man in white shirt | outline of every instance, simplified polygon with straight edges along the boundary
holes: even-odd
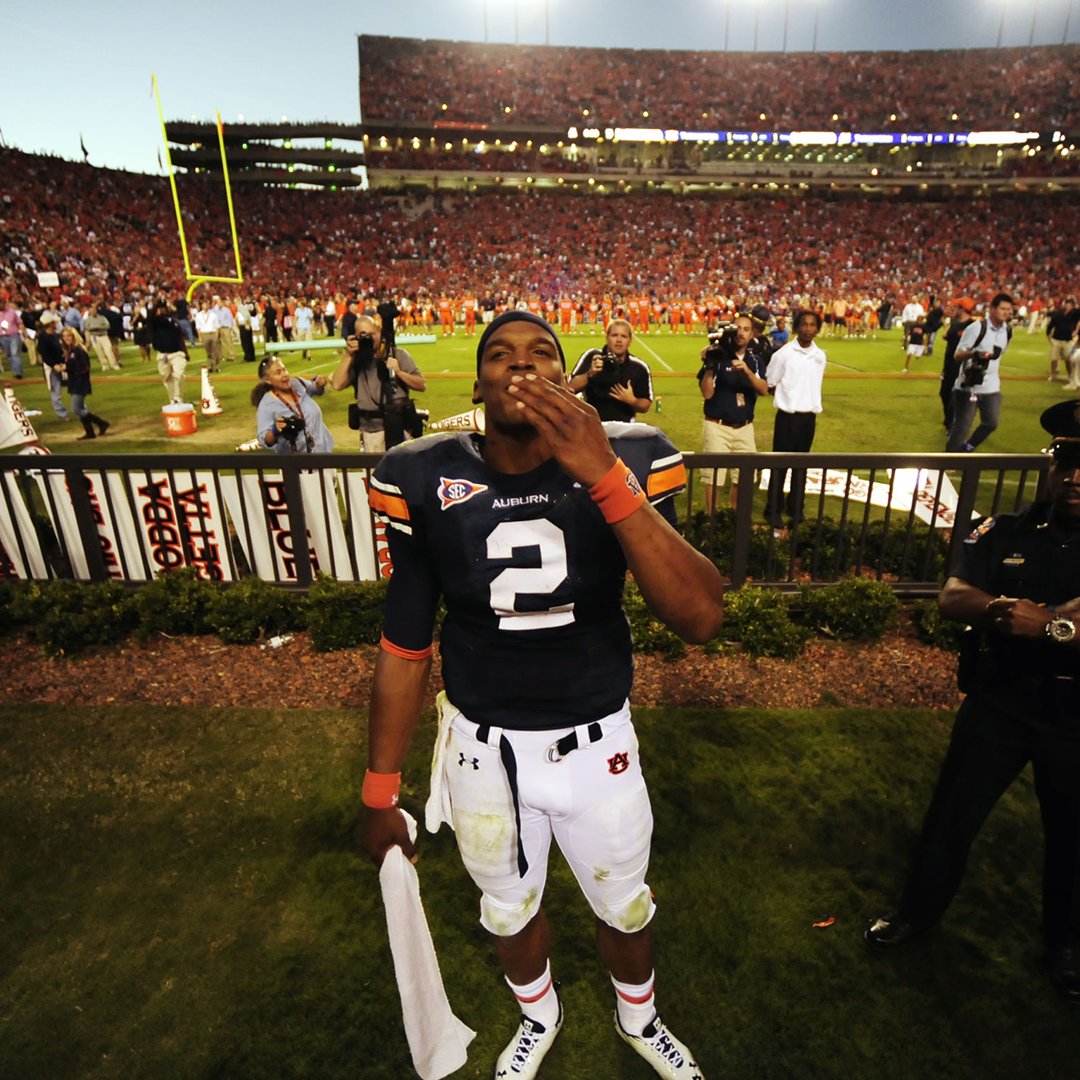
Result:
[[[993,432],[998,425],[1001,410],[1000,361],[1011,339],[1010,320],[1013,314],[1013,300],[1007,293],[999,292],[992,299],[986,319],[972,321],[959,341],[954,357],[960,368],[953,390],[953,422],[949,432],[946,450],[950,452],[971,452]],[[980,422],[975,431],[970,430],[977,408]]]
[[[925,317],[927,313],[923,305],[913,298],[904,307],[901,314],[901,320],[904,334],[903,341],[903,347],[905,351],[909,342],[910,329],[917,323],[919,318]]]
[[[221,355],[220,342],[218,333],[219,325],[216,309],[210,307],[209,302],[203,300],[195,314],[195,326],[199,342],[204,348],[206,352],[208,371],[213,372],[219,371]]]
[[[797,314],[795,322],[796,338],[780,348],[771,357],[766,373],[766,381],[776,407],[772,451],[777,452],[808,452],[812,446],[816,425],[816,415],[822,412],[821,389],[826,363],[826,354],[813,342],[822,327],[820,317],[815,311],[807,310]],[[782,515],[785,505],[783,490],[787,470],[772,469],[766,506],[766,518],[775,530],[783,527]],[[803,521],[803,502],[806,470],[792,470],[790,491],[785,502],[793,527]]]

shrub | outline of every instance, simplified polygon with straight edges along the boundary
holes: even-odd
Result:
[[[869,523],[862,561],[882,573],[891,574],[902,579],[923,579],[923,567],[929,546],[929,559],[926,572],[926,580],[941,580],[944,576],[948,552],[948,544],[940,529],[932,530],[921,522],[913,522],[909,538],[907,520],[893,517],[887,535],[884,521],[879,519]]]
[[[803,589],[803,598],[807,624],[822,634],[844,640],[867,641],[879,641],[887,629],[898,617],[900,604],[887,583],[865,578],[854,577],[818,590]]]
[[[111,644],[127,636],[134,627],[137,618],[131,597],[122,584],[113,581],[94,583],[55,580],[40,582],[25,582],[14,594],[12,609],[14,617],[25,626],[31,639],[41,645],[46,656],[55,657],[71,655],[90,645]]]
[[[937,602],[933,600],[923,600],[915,603],[913,607],[913,618],[920,639],[926,643],[946,651],[958,652],[964,628],[963,624],[943,617],[939,611]]]
[[[20,584],[14,581],[0,581],[0,634],[9,634],[21,629],[23,624],[17,613],[16,602]]]
[[[207,617],[208,623],[224,642],[231,644],[246,644],[284,631],[304,628],[304,605],[301,598],[257,577],[248,577],[237,583],[225,586],[217,585],[213,591]]]
[[[143,585],[134,593],[133,602],[138,618],[137,637],[144,641],[156,632],[199,635],[210,632],[209,611],[215,592],[220,588],[219,584],[200,578],[194,567],[160,573],[154,580]]]
[[[725,604],[725,637],[739,639],[745,652],[754,657],[773,657],[792,660],[801,653],[810,635],[805,629],[795,624],[790,618],[788,601],[785,595],[777,591],[748,586],[726,593]]]
[[[313,648],[318,651],[330,651],[365,644],[378,644],[381,633],[386,591],[386,581],[364,582],[340,582],[329,576],[320,576],[311,587],[304,604],[307,624]]]
[[[634,646],[637,651],[662,654],[666,659],[674,659],[685,655],[686,647],[682,639],[672,632],[650,612],[635,582],[629,580],[624,593],[623,603],[630,625]]]

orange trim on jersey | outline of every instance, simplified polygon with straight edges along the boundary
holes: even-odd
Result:
[[[399,520],[410,521],[410,516],[407,504],[403,498],[386,494],[373,486],[369,494],[369,504],[373,510],[384,513]]]
[[[666,469],[650,475],[647,482],[647,493],[650,499],[654,497],[676,489],[685,486],[687,478],[685,465],[681,462]]]
[[[400,647],[391,642],[382,634],[380,641],[380,648],[392,655],[409,660],[423,660],[433,654],[433,644],[421,650],[411,650]]]

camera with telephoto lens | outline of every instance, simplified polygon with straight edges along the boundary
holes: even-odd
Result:
[[[305,431],[306,425],[303,417],[293,415],[286,418],[284,426],[280,430],[279,435],[287,440],[291,443],[295,443],[299,435]]]
[[[979,386],[983,383],[990,362],[1000,357],[1002,350],[1000,346],[995,346],[992,352],[976,352],[964,362],[962,378],[960,384],[961,388],[971,388]]]
[[[375,359],[375,344],[373,334],[361,332],[356,335],[357,344],[356,359],[362,367],[368,367]]]

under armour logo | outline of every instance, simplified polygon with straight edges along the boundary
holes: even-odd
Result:
[[[629,755],[625,752],[619,752],[607,760],[609,771],[613,774],[618,774],[626,771],[629,767]]]
[[[465,757],[464,752],[459,752],[459,766],[463,767],[467,764],[471,764],[474,770],[475,771],[479,769],[479,762],[478,758],[474,757],[470,759]]]

